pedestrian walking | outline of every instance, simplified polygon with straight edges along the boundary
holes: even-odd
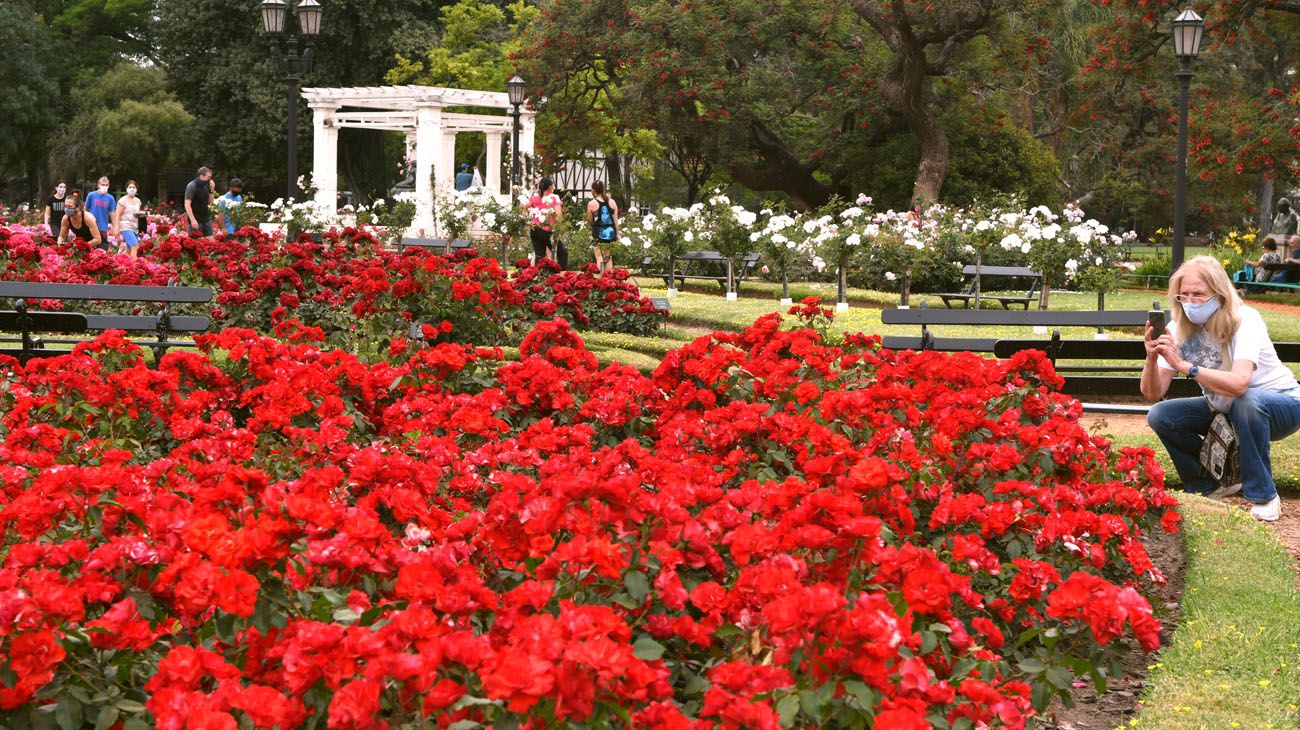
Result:
[[[138,247],[140,243],[138,225],[138,216],[143,207],[143,201],[137,197],[138,186],[134,180],[128,180],[126,188],[126,193],[118,202],[112,218],[114,227],[119,233],[125,252],[132,258],[138,258]]]
[[[86,196],[84,202],[84,211],[94,217],[103,241],[99,245],[103,250],[108,250],[109,240],[116,235],[116,229],[112,226],[113,214],[116,210],[117,200],[109,193],[110,181],[108,176],[101,176],[98,181],[97,189]]]
[[[48,196],[44,212],[44,222],[47,232],[52,236],[57,236],[61,228],[61,224],[65,213],[65,201],[67,194],[67,181],[61,180],[56,183],[53,193]]]
[[[205,236],[213,236],[213,229],[210,211],[210,204],[212,196],[212,183],[213,173],[208,167],[204,166],[198,169],[196,178],[187,185],[184,196],[184,207],[187,221],[190,227],[191,235],[198,234]]]

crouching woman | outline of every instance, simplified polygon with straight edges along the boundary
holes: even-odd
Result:
[[[1219,498],[1241,491],[1244,498],[1255,505],[1250,512],[1257,520],[1272,521],[1279,519],[1281,503],[1273,478],[1269,442],[1282,439],[1300,429],[1300,386],[1287,366],[1280,362],[1259,312],[1243,303],[1218,259],[1200,255],[1184,263],[1170,279],[1169,294],[1172,321],[1164,333],[1147,331],[1146,354],[1141,383],[1142,396],[1154,403],[1147,421],[1166,448],[1186,490]],[[1240,484],[1220,486],[1201,470],[1199,455],[1214,412],[1225,412],[1235,428],[1240,446]],[[1176,374],[1196,380],[1206,396],[1162,400]]]

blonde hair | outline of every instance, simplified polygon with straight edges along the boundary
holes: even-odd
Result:
[[[1168,293],[1174,326],[1174,339],[1178,342],[1186,341],[1199,329],[1203,330],[1210,339],[1222,348],[1225,365],[1231,367],[1230,343],[1241,322],[1240,308],[1244,305],[1229,276],[1219,260],[1211,256],[1195,256],[1180,266],[1170,278]],[[1187,318],[1182,305],[1177,298],[1183,279],[1193,271],[1198,273],[1211,294],[1219,299],[1220,307],[1203,326],[1196,325]]]

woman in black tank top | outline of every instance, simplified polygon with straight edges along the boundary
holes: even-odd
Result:
[[[89,242],[96,247],[100,247],[102,242],[101,236],[94,218],[86,215],[79,198],[70,195],[65,202],[65,215],[61,224],[59,238],[60,242],[69,240],[69,234],[75,239],[81,239]]]

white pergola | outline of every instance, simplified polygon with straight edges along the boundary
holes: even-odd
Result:
[[[498,197],[509,198],[501,193],[502,142],[512,137],[512,116],[445,112],[446,107],[490,108],[512,110],[506,93],[423,86],[399,86],[332,88],[304,88],[302,93],[313,113],[314,140],[313,171],[317,204],[332,210],[337,197],[337,152],[338,130],[343,127],[399,131],[405,133],[408,158],[414,157],[416,164],[416,213],[412,230],[434,231],[433,199],[436,192],[453,190],[456,170],[455,139],[459,132],[484,132],[487,138],[485,187]],[[521,111],[519,150],[511,154],[530,155],[534,148],[536,113],[524,107]]]

